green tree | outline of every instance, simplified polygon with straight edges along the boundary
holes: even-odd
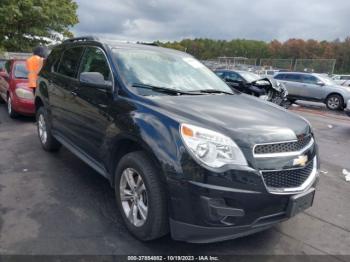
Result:
[[[72,36],[72,33],[69,31],[71,27],[78,23],[78,18],[76,13],[78,6],[76,2],[72,0],[1,0],[0,11],[0,48],[2,47],[9,51],[29,51],[35,46],[39,44],[48,44],[48,39],[57,40],[61,36]]]

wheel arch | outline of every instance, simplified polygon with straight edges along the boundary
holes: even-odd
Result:
[[[35,100],[35,112],[37,112],[40,107],[43,106],[44,106],[44,104],[41,98],[40,97],[36,97]]]
[[[161,168],[161,164],[159,160],[156,156],[152,149],[145,143],[133,137],[129,136],[124,136],[117,139],[113,144],[110,150],[110,159],[108,164],[110,172],[110,180],[112,187],[114,187],[115,173],[117,167],[122,157],[129,153],[137,151],[142,151],[146,152],[151,161],[155,165],[159,168]],[[165,181],[165,177],[161,176],[163,180],[163,177]]]
[[[343,104],[342,107],[344,107],[346,103],[346,102],[343,95],[341,93],[337,92],[332,92],[328,94],[324,100],[324,103],[326,103],[329,97],[333,95],[339,95],[342,99]]]

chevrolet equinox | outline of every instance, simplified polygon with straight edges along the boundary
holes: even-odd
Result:
[[[38,133],[43,149],[47,151],[57,151],[63,145],[107,179],[115,191],[116,202],[128,230],[139,239],[145,241],[158,238],[170,232],[173,239],[199,243],[219,241],[240,237],[266,229],[301,212],[312,205],[318,176],[318,153],[312,130],[309,123],[300,117],[268,102],[232,90],[218,77],[201,63],[188,54],[169,49],[143,44],[102,41],[94,37],[81,37],[67,40],[53,49],[39,77],[35,100]]]

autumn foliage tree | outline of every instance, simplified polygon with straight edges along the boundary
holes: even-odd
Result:
[[[336,72],[341,73],[350,73],[350,38],[347,38],[343,41],[336,40],[334,41],[323,41],[295,39],[290,39],[284,42],[276,40],[269,42],[251,40],[237,39],[229,41],[225,40],[197,39],[184,39],[183,41],[159,43],[163,46],[176,49],[190,53],[200,59],[213,59],[222,56],[243,56],[249,58],[296,59],[337,59]]]
[[[29,51],[35,46],[40,43],[43,44],[48,43],[50,39],[56,39],[60,36],[73,36],[69,29],[73,26],[78,23],[77,11],[78,5],[72,0],[0,0],[0,49],[3,48],[9,51]]]

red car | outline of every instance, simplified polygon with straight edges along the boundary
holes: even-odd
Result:
[[[28,87],[28,81],[27,77],[28,73],[26,67],[26,60],[12,59],[6,62],[4,68],[0,72],[0,100],[7,102],[7,110],[10,117],[14,118],[19,115],[27,115],[31,116],[35,115],[34,97],[33,90]]]

